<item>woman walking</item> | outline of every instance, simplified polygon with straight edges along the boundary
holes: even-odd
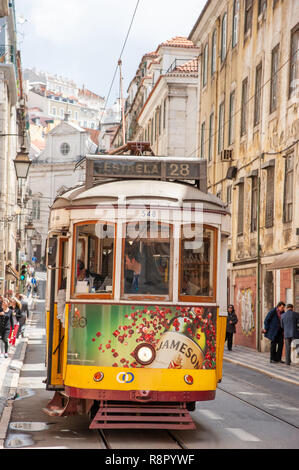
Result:
[[[7,358],[8,356],[8,339],[10,332],[10,328],[13,331],[14,328],[13,313],[11,308],[9,308],[9,303],[7,299],[4,299],[2,303],[2,310],[0,313],[0,338],[4,344],[4,357]]]
[[[228,308],[227,324],[226,331],[226,335],[227,347],[230,352],[232,350],[233,338],[233,334],[236,333],[236,329],[235,325],[238,323],[238,319],[234,309],[234,305],[229,305]]]

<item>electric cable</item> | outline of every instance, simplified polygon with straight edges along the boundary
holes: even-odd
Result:
[[[124,43],[119,56],[118,62],[120,61],[126,45],[136,14],[140,1],[141,0],[137,0],[137,1],[133,15],[130,24]],[[117,72],[119,66],[118,63],[115,69],[111,84],[109,90],[107,98],[105,101],[105,105],[99,122],[99,127],[100,127],[107,105],[109,99]]]

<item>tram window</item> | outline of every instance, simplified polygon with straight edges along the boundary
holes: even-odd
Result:
[[[131,295],[162,295],[170,298],[172,289],[171,271],[171,230],[169,225],[152,222],[146,222],[138,225],[138,236],[134,236],[131,232],[129,223],[126,227],[126,237],[124,249],[123,264],[123,288],[122,286],[123,297],[127,297]]]
[[[76,252],[75,281],[74,290],[75,294],[107,294],[112,295],[113,287],[114,242],[115,234],[115,226],[98,222],[76,226]]]
[[[184,232],[181,242],[181,278],[180,295],[183,296],[196,297],[194,296],[213,298],[215,297],[215,283],[214,279],[215,271],[215,265],[216,231],[205,227],[199,226],[193,228],[189,238]]]

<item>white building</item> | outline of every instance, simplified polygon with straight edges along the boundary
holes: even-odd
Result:
[[[184,37],[176,37],[159,45],[155,52],[148,53],[143,56],[134,78],[129,85],[125,116],[126,124],[126,141],[149,141],[153,150],[156,155],[183,156],[189,156],[196,145],[197,111],[198,67],[199,48],[195,46],[193,42]],[[114,140],[114,147],[122,146],[122,129],[120,128]]]
[[[74,172],[75,164],[83,157],[87,154],[92,154],[96,152],[97,146],[91,140],[87,131],[70,122],[62,121],[59,125],[54,128],[47,134],[45,148],[32,164],[30,170],[28,178],[28,182],[30,197],[30,208],[29,206],[30,219],[35,229],[35,233],[27,247],[27,259],[31,259],[33,255],[41,262],[45,251],[45,244],[48,232],[48,228],[49,208],[52,204],[57,194],[63,192],[67,189],[76,185],[83,177],[80,172]]]

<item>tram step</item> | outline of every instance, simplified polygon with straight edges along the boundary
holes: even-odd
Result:
[[[100,406],[90,426],[90,429],[136,429],[140,428],[155,429],[196,429],[196,427],[185,405],[186,404],[179,404],[163,406],[159,405],[145,405],[125,404],[106,402],[101,402]]]

